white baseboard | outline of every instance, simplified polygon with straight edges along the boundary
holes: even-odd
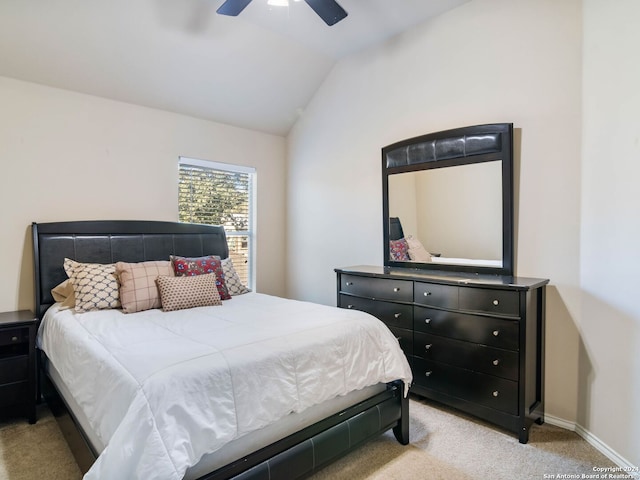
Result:
[[[575,432],[593,447],[612,461],[616,465],[621,468],[621,472],[612,472],[613,474],[618,473],[626,473],[632,478],[640,480],[640,473],[639,469],[624,458],[586,429],[580,425],[551,415],[545,414],[544,418],[546,423]]]

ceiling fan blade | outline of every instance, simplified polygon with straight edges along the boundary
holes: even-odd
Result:
[[[252,0],[227,0],[215,11],[219,14],[231,16],[235,16],[239,15]]]
[[[306,3],[324,20],[327,25],[331,26],[343,19],[349,14],[334,0],[305,0]]]

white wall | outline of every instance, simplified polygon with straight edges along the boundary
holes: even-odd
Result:
[[[578,422],[634,465],[640,466],[640,350],[640,304],[638,300],[638,275],[640,264],[640,202],[638,198],[638,181],[640,174],[640,65],[638,61],[640,4],[637,0],[617,0],[613,2],[598,0],[584,0],[584,13],[583,166],[582,171],[581,258],[582,313],[580,324],[581,341],[580,345]]]
[[[333,70],[289,136],[288,200],[288,293],[292,297],[330,304],[336,304],[335,267],[362,264],[382,265],[381,147],[420,134],[468,125],[498,122],[513,122],[516,129],[516,268],[518,275],[551,278],[547,299],[546,406],[549,414],[574,422],[577,414],[579,336],[576,324],[580,311],[580,251],[581,33],[582,17],[580,0],[474,0],[429,22],[379,47],[342,60]]]
[[[3,181],[0,190],[1,228],[0,249],[5,255],[1,278],[0,311],[33,308],[33,268],[30,232],[31,221],[41,222],[92,219],[137,219],[177,221],[177,164],[179,156],[256,166],[258,178],[258,213],[257,228],[258,242],[257,291],[284,295],[285,207],[285,142],[282,137],[264,134],[179,115],[0,77],[0,157]]]
[[[621,464],[640,465],[640,353],[640,306],[636,300],[636,275],[640,261],[640,204],[636,195],[640,166],[640,65],[637,61],[639,4],[636,0],[605,2],[601,0],[474,0],[379,47],[343,60],[335,68],[289,137],[288,292],[293,297],[335,304],[334,266],[382,263],[380,148],[392,142],[433,131],[480,123],[513,122],[516,129],[516,270],[519,275],[551,278],[547,300],[546,365],[546,410],[550,416],[576,424],[576,428]]]
[[[422,180],[416,188],[417,192],[416,199],[420,221],[419,237],[428,252],[439,252],[444,257],[496,260],[502,261],[502,163],[497,161],[422,171],[417,176]]]

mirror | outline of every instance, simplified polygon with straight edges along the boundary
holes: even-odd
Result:
[[[512,138],[512,124],[495,124],[469,127],[430,134],[396,143],[383,149],[383,198],[385,265],[438,270],[445,270],[513,275]]]

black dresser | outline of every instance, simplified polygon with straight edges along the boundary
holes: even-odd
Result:
[[[529,428],[533,422],[542,424],[544,420],[544,338],[545,286],[549,280],[468,273],[438,272],[390,267],[356,266],[337,269],[338,307],[367,311],[382,320],[396,336],[412,367],[413,377],[411,392],[456,408],[498,425],[517,434],[521,443],[528,442]]]

